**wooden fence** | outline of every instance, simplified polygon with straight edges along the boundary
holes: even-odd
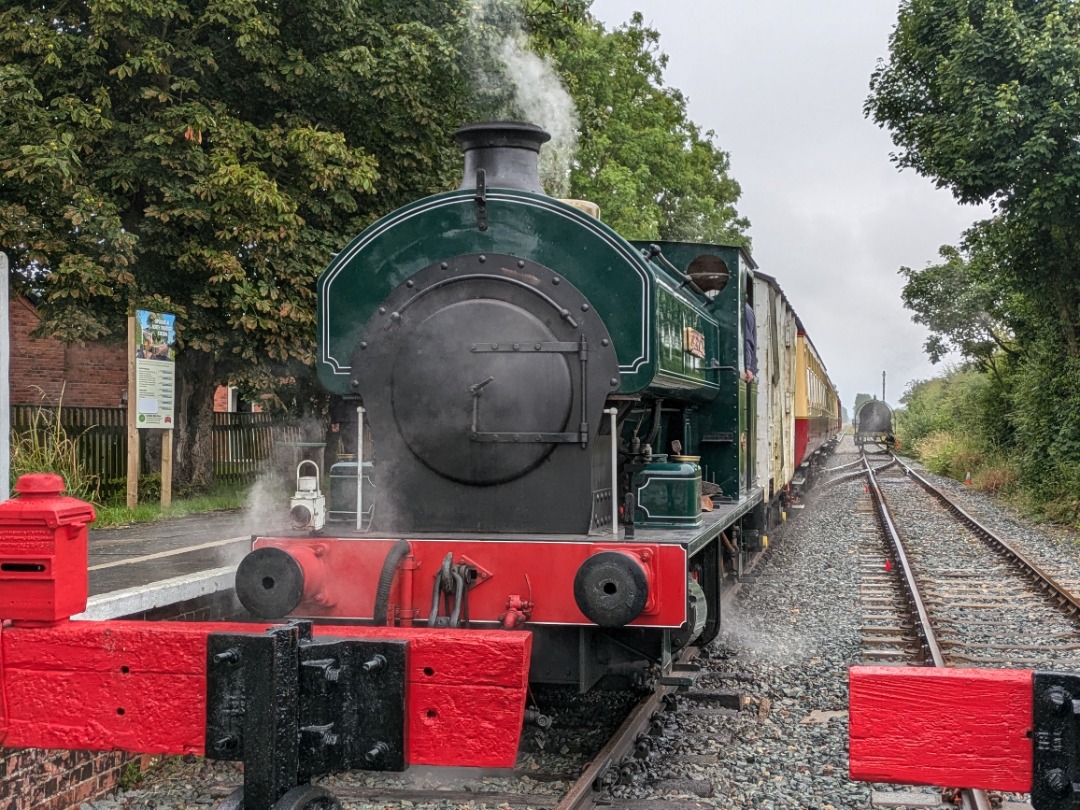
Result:
[[[219,481],[234,483],[250,483],[273,463],[275,447],[281,442],[296,442],[299,438],[299,430],[266,413],[213,413],[213,447],[215,474]],[[68,437],[76,440],[78,463],[85,472],[98,478],[102,498],[125,491],[127,442],[126,408],[62,407],[59,413],[60,426]],[[13,434],[25,434],[33,429],[43,433],[56,428],[57,408],[34,405],[12,405],[11,410],[11,428]]]

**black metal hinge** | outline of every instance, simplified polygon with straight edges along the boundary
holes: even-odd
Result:
[[[488,226],[488,221],[486,191],[486,173],[484,169],[478,169],[476,173],[476,186],[475,199],[477,210],[477,227],[479,231],[485,231]]]
[[[268,629],[265,634],[227,633],[209,635],[207,646],[206,756],[212,759],[244,761],[244,810],[268,809],[285,793],[316,775],[356,768],[372,770],[405,770],[405,642],[392,640],[312,638],[310,622],[302,621]]]

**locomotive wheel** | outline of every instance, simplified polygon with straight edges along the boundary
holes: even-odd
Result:
[[[319,786],[309,784],[295,787],[286,793],[273,805],[272,810],[341,810],[341,806],[337,799],[329,791]]]

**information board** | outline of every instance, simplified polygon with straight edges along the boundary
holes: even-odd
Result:
[[[175,375],[175,315],[150,311],[136,310],[137,339],[135,353],[137,410],[137,427],[142,428],[172,429],[174,425]]]

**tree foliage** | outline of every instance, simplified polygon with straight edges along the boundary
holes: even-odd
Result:
[[[747,220],[739,216],[735,206],[742,190],[729,174],[729,155],[716,145],[714,132],[702,130],[689,119],[686,97],[678,90],[664,85],[663,74],[668,58],[659,49],[659,32],[645,25],[641,13],[635,13],[628,24],[609,32],[594,21],[581,25],[575,38],[552,43],[552,50],[577,104],[581,135],[571,186],[571,195],[597,202],[607,223],[628,238],[684,240],[749,245]]]
[[[962,202],[992,202],[998,209],[1009,239],[995,249],[999,270],[1016,283],[1016,290],[1037,299],[1039,306],[1059,319],[1060,337],[1070,357],[1080,357],[1080,159],[1080,4],[1071,0],[904,0],[890,43],[890,59],[875,70],[865,112],[889,130],[900,149],[893,159],[902,167],[910,167],[952,191]]]
[[[1017,325],[1021,305],[1002,276],[1000,253],[1008,247],[1002,245],[1001,220],[989,220],[977,224],[968,231],[960,247],[942,246],[939,252],[943,262],[917,271],[902,266],[899,273],[907,280],[902,295],[904,306],[914,312],[913,319],[931,330],[924,347],[932,362],[937,363],[952,351],[957,351],[986,371],[996,372],[996,358],[1003,354],[1015,356],[1017,351],[1012,324]]]
[[[461,158],[450,136],[459,124],[474,119],[484,102],[466,72],[472,2],[284,0],[272,4],[245,0],[40,0],[2,5],[0,21],[0,243],[11,257],[14,277],[40,299],[44,332],[74,341],[123,339],[125,314],[132,306],[176,313],[178,352],[177,481],[201,486],[210,483],[210,394],[215,384],[233,382],[250,394],[273,389],[282,408],[299,409],[315,397],[310,371],[315,337],[315,279],[337,250],[372,220],[417,197],[454,187]],[[561,75],[580,111],[581,147],[571,173],[572,194],[598,201],[609,224],[629,237],[745,242],[746,221],[737,216],[738,185],[728,176],[728,156],[688,118],[684,96],[663,84],[658,35],[640,20],[608,33],[587,14],[588,0],[513,0],[516,23]]]
[[[380,212],[444,185],[450,165],[449,133],[464,110],[452,36],[457,19],[451,7],[387,3],[377,7],[321,0],[264,4],[241,0],[189,3],[161,0],[86,0],[8,4],[0,20],[0,239],[21,276],[43,279],[44,329],[67,340],[119,339],[130,304],[177,313],[180,426],[208,427],[209,391],[216,382],[310,363],[314,336],[314,279],[343,242]],[[176,459],[180,476],[207,483],[209,453],[185,453],[193,444],[181,435]]]

